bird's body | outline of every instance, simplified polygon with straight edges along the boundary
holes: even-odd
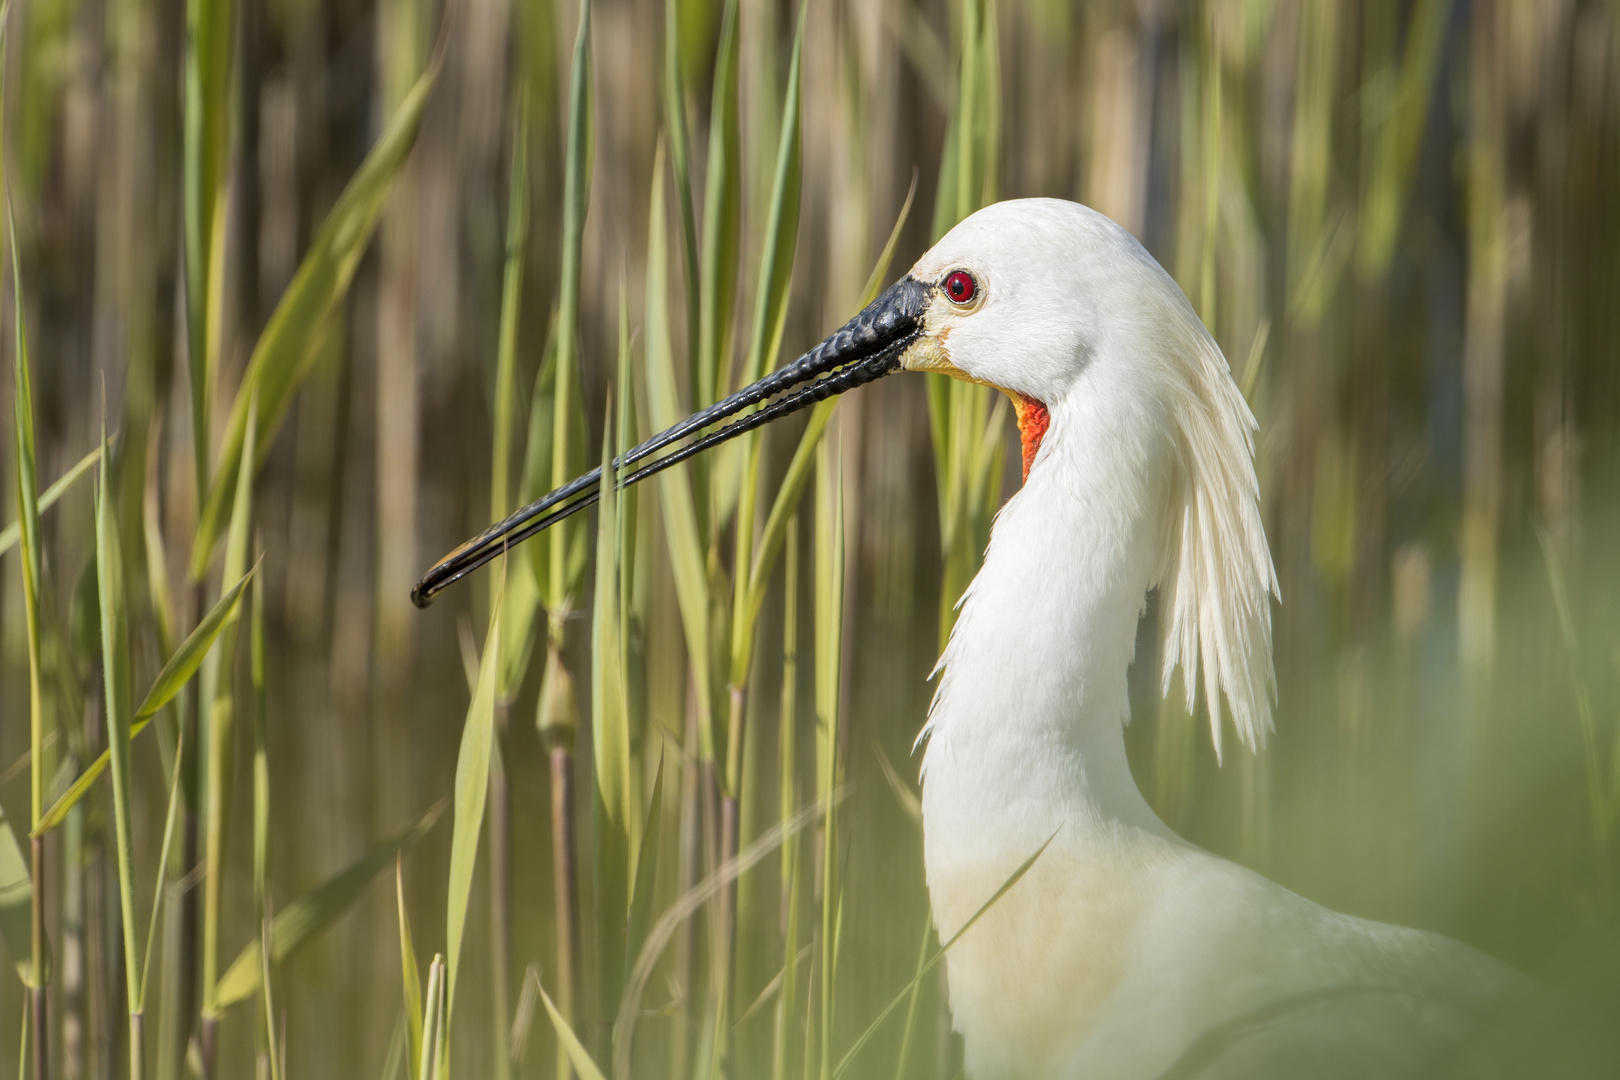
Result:
[[[926,362],[1040,401],[1051,418],[1022,489],[998,515],[982,568],[963,599],[927,728],[922,800],[928,885],[941,938],[947,941],[1033,851],[1052,841],[1033,868],[952,949],[946,959],[952,1016],[964,1039],[971,1077],[1423,1076],[1517,981],[1508,968],[1446,938],[1338,915],[1180,839],[1159,820],[1136,787],[1126,758],[1127,678],[1147,590],[1160,588],[1172,652],[1194,684],[1198,659],[1226,696],[1240,737],[1249,744],[1269,726],[1271,564],[1259,519],[1249,414],[1215,345],[1176,286],[1132,237],[1102,216],[1071,203],[1033,200],[995,205],[960,225],[912,270],[920,280],[963,264],[984,284],[985,306],[938,333],[944,354]],[[1049,327],[1015,345],[1009,327]]]

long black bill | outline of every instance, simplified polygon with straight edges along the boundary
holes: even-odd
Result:
[[[899,370],[903,353],[921,335],[922,319],[935,286],[906,277],[894,283],[872,303],[824,341],[798,359],[618,456],[612,465],[622,473],[618,486],[627,487],[716,445],[816,403]],[[601,469],[596,468],[519,510],[453,550],[430,569],[411,591],[412,601],[425,609],[439,592],[517,544],[599,500]]]

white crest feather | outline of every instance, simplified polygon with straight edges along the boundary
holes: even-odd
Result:
[[[1222,749],[1221,696],[1224,691],[1239,740],[1253,751],[1272,728],[1271,701],[1274,691],[1270,600],[1279,590],[1259,510],[1259,487],[1253,461],[1256,422],[1230,373],[1223,354],[1189,307],[1182,318],[1165,319],[1170,345],[1181,362],[1165,365],[1171,381],[1169,400],[1177,468],[1167,520],[1160,588],[1163,693],[1169,695],[1174,668],[1181,665],[1188,712],[1194,711],[1200,670],[1218,761]]]

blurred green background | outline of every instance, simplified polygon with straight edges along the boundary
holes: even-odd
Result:
[[[1043,194],[1085,201],[1132,230],[1176,278],[1218,339],[1258,418],[1263,510],[1279,577],[1276,736],[1253,757],[1231,742],[1218,768],[1205,717],[1158,697],[1155,605],[1141,624],[1128,743],[1141,788],[1177,831],[1331,907],[1461,937],[1614,1015],[1620,993],[1615,835],[1620,793],[1620,3],[1589,0],[808,0],[795,68],[797,6],[772,0],[595,0],[583,49],[573,0],[11,0],[4,39],[4,161],[18,252],[0,316],[9,372],[25,321],[41,491],[116,430],[104,481],[123,546],[135,694],[235,577],[221,567],[244,409],[258,386],[260,468],[249,499],[267,675],[256,715],[246,624],[203,697],[235,704],[235,740],[216,743],[218,808],[181,812],[153,966],[147,1044],[155,1075],[176,1075],[210,976],[183,973],[212,947],[220,973],[259,932],[259,899],[278,912],[451,794],[496,572],[486,570],[419,613],[407,593],[431,561],[512,505],[597,461],[604,440],[662,425],[651,365],[667,350],[680,410],[808,347],[852,314],[898,218],[891,281],[954,220],[994,199]],[[718,863],[723,794],[740,794],[740,847],[841,779],[830,860],[821,826],[741,878],[732,1002],[719,1022],[718,898],[680,930],[641,1002],[635,1076],[703,1076],[714,1030],[732,1030],[737,1075],[825,1075],[914,975],[927,927],[912,755],[943,627],[999,502],[1018,488],[1016,434],[986,396],[906,375],[841,398],[793,524],[794,603],[769,565],[757,628],[736,632],[737,537],[762,528],[805,424],[781,423],[756,442],[757,487],[738,478],[737,457],[694,469],[701,549],[679,554],[665,486],[638,487],[618,553],[584,525],[507,585],[502,663],[489,709],[498,765],[468,909],[452,1059],[458,1076],[554,1076],[555,1033],[526,973],[558,994],[556,767],[570,770],[583,926],[575,1023],[604,1066],[612,972],[609,862],[599,724],[620,725],[631,844],[650,836],[652,918]],[[287,1076],[375,1076],[407,1056],[393,859],[383,850],[374,885],[271,970]],[[104,1078],[129,1068],[112,786],[103,779],[44,843],[52,1073]],[[91,480],[42,514],[38,668],[44,805],[106,745]],[[30,631],[16,550],[0,577],[0,799],[24,851],[30,804]],[[140,931],[152,910],[177,732],[196,729],[198,693],[188,690],[133,747],[131,801]],[[954,1076],[960,1063],[934,969],[850,1064],[851,1075]],[[421,973],[447,944],[450,812],[404,857],[402,881]],[[260,997],[218,1010],[217,1075],[269,1075]],[[370,177],[367,212],[320,229],[378,139],[400,160]],[[0,979],[0,1061],[17,1060],[26,992]],[[716,657],[698,673],[685,587],[709,597]],[[203,877],[217,883],[218,944],[179,898]],[[311,250],[337,268],[272,319]],[[621,675],[602,681],[604,587],[612,587]],[[267,876],[255,885],[254,793],[269,792]],[[580,727],[571,757],[563,749],[559,669],[570,671]],[[28,882],[8,875],[23,930],[5,946],[26,962]],[[787,960],[798,1007],[785,1031],[777,1015]],[[18,440],[0,445],[11,521]],[[662,831],[642,825],[662,760]],[[801,653],[784,695],[784,618]],[[265,773],[255,782],[254,716],[262,714]],[[825,929],[842,957],[824,992]],[[802,898],[799,935],[787,937],[788,893]],[[6,379],[0,401],[11,434],[17,385]],[[566,210],[572,125],[576,223]],[[839,900],[822,920],[826,868]]]

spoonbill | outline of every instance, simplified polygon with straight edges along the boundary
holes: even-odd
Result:
[[[1002,508],[939,665],[940,683],[921,734],[925,875],[941,940],[949,940],[1033,851],[1048,845],[1030,869],[946,955],[950,1011],[964,1039],[967,1073],[974,1077],[1428,1077],[1464,1064],[1475,1034],[1522,988],[1525,978],[1487,955],[1437,935],[1337,914],[1180,838],[1158,818],[1135,785],[1126,757],[1127,675],[1148,590],[1160,590],[1164,690],[1179,665],[1191,707],[1201,691],[1218,753],[1227,716],[1238,741],[1252,751],[1272,727],[1271,604],[1279,592],[1261,518],[1253,458],[1256,423],[1214,341],[1177,285],[1131,234],[1101,214],[1069,201],[1030,199],[998,203],[965,218],[863,312],[798,360],[627,452],[617,463],[631,484],[745,430],[899,370],[930,371],[995,387],[1012,398],[1021,436],[1025,484]],[[595,470],[498,523],[445,557],[412,591],[417,604],[514,544],[596,500],[600,475]]]

